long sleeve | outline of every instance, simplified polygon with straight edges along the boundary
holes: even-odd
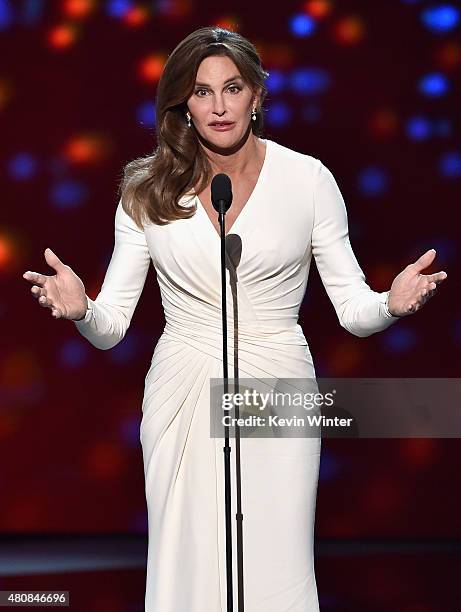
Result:
[[[113,253],[100,292],[94,300],[87,296],[88,307],[84,318],[78,321],[73,321],[79,332],[97,348],[104,350],[112,348],[123,339],[129,326],[145,282],[151,259],[144,232],[140,230],[128,214],[124,211],[120,200],[117,207],[115,217],[115,243]]]
[[[389,291],[381,292],[373,291],[365,281],[365,276],[355,256],[349,241],[347,212],[343,197],[331,171],[319,161],[319,166],[315,176],[314,201],[314,222],[312,234],[312,250],[322,282],[334,307],[341,326],[356,336],[365,337],[387,328],[401,318],[390,314],[386,304]]]

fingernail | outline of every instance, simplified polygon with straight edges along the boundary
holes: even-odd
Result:
[[[436,252],[436,249],[432,248],[431,250],[435,252]]]

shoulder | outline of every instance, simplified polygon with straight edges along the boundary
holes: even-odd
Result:
[[[310,154],[301,152],[283,145],[275,141],[271,141],[267,143],[271,148],[272,158],[274,163],[272,167],[274,180],[278,179],[282,181],[291,183],[294,189],[301,189],[310,191],[314,190],[319,182],[322,178],[322,174],[329,173],[329,170],[324,165],[321,160]]]
[[[290,167],[296,170],[298,169],[309,170],[313,173],[319,173],[322,162],[317,158],[307,153],[304,153],[290,148],[272,140],[269,145],[272,147],[273,153],[279,163]]]

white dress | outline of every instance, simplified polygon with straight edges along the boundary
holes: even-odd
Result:
[[[145,601],[146,612],[226,612],[226,579],[223,439],[210,437],[210,378],[222,377],[220,237],[197,197],[193,199],[199,208],[194,216],[162,226],[147,224],[142,232],[118,204],[115,217],[115,246],[100,293],[89,305],[85,318],[74,325],[97,349],[111,349],[124,337],[141,293],[151,261],[156,270],[166,322],[146,376],[140,433],[144,462],[149,531],[147,578]],[[313,254],[323,283],[342,326],[355,335],[364,337],[386,328],[399,319],[390,314],[385,303],[388,292],[377,293],[369,287],[349,243],[346,207],[332,173],[317,159],[266,139],[266,155],[258,181],[247,203],[227,233],[227,297],[229,377],[234,376],[234,297],[231,290],[237,288],[238,322],[238,376],[242,378],[315,378],[314,364],[303,331],[297,322]],[[246,612],[317,612],[319,608],[314,569],[314,523],[320,452],[320,437],[303,438],[241,438],[244,586]],[[231,438],[231,463],[234,607],[237,611],[237,559],[235,490],[235,439]]]

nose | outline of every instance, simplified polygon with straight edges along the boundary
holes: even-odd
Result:
[[[225,113],[224,99],[222,95],[223,94],[219,94],[213,97],[213,114],[216,114],[220,116]]]

